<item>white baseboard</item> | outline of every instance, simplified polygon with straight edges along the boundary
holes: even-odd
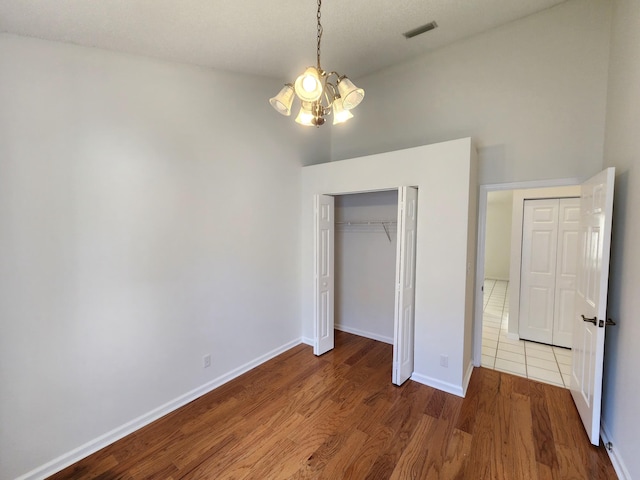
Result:
[[[467,368],[463,381],[463,385],[462,396],[465,397],[472,374],[474,369],[474,365],[473,361],[470,361]]]
[[[393,338],[384,336],[369,332],[354,328],[336,324],[334,327],[336,329],[344,332],[349,333],[379,341],[389,344],[393,344]]]
[[[425,375],[418,374],[414,372],[410,378],[415,381],[431,387],[460,397],[464,397],[464,390],[462,385],[457,385],[439,380]]]
[[[605,424],[601,421],[601,427],[600,434],[603,441],[605,445],[605,448],[615,470],[617,475],[620,480],[631,480],[631,476],[623,460],[616,449],[615,444],[612,439],[610,434]],[[607,443],[612,442],[612,448],[610,449],[606,448]]]
[[[284,352],[304,342],[304,338],[291,341],[213,380],[170,401],[131,421],[104,434],[69,452],[64,454],[41,466],[17,478],[16,480],[39,480],[44,479],[128,435],[209,392]]]
[[[301,343],[311,346],[314,346],[314,339],[309,337],[302,337],[301,339]]]

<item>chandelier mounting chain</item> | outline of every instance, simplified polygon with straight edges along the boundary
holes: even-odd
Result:
[[[274,109],[283,115],[290,116],[293,102],[296,96],[300,100],[301,106],[300,111],[295,120],[299,124],[307,126],[322,126],[326,121],[325,116],[333,114],[333,125],[342,123],[353,117],[351,110],[359,104],[364,97],[364,90],[355,86],[346,76],[333,71],[326,73],[321,66],[321,42],[323,34],[323,28],[321,20],[321,12],[322,0],[317,0],[317,47],[316,51],[317,61],[315,67],[311,66],[298,76],[294,83],[287,83],[276,96],[268,100]]]
[[[322,1],[318,0],[317,5],[318,5],[317,12],[317,67],[320,72],[321,70],[321,60],[320,62],[321,54],[321,41],[323,32],[323,28],[321,22],[321,7]]]

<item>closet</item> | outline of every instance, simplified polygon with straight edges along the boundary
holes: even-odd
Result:
[[[335,299],[334,312],[336,329],[392,344],[394,336],[395,281],[396,269],[398,200],[398,190],[382,191],[335,196]]]
[[[528,199],[524,201],[523,209],[519,320],[519,335],[521,339],[570,348],[572,344],[572,325],[575,309],[575,299],[578,233],[580,217],[580,198],[549,198],[547,199]]]

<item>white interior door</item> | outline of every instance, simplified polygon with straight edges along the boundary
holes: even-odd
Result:
[[[599,444],[604,348],[607,302],[610,249],[615,169],[610,167],[582,184],[577,278],[576,301],[573,335],[573,362],[571,380],[571,393],[591,442],[594,446]]]
[[[521,280],[519,323],[519,335],[522,339],[551,344],[553,335],[556,264],[558,229],[558,199],[541,199],[524,201]]]
[[[315,220],[314,251],[315,265],[314,318],[314,355],[321,355],[334,348],[334,233],[335,228],[334,215],[334,197],[326,195],[316,195],[314,199],[315,207]]]
[[[394,323],[394,352],[392,382],[397,385],[404,383],[413,374],[414,360],[414,314],[415,292],[416,231],[417,223],[417,188],[411,187],[400,187],[398,193],[398,236],[396,262],[396,293]]]
[[[553,333],[552,344],[568,348],[572,347],[573,320],[575,313],[575,293],[576,285],[578,236],[580,219],[580,198],[560,198],[559,204],[558,239],[555,297]]]

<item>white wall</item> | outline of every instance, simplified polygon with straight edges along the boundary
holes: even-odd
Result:
[[[326,133],[303,132],[291,121],[275,114],[266,100],[278,89],[278,82],[199,69],[137,57],[0,34],[0,456],[0,479],[11,479],[111,432],[109,439],[125,430],[111,431],[203,386],[266,354],[298,340],[301,335],[299,265],[300,209],[300,164],[328,158]],[[203,370],[203,354],[211,353],[213,366]],[[318,158],[306,157],[304,152],[317,152]]]
[[[389,238],[382,225],[336,225],[335,236],[335,324],[338,329],[393,344],[397,234],[397,226],[388,226]],[[353,195],[335,196],[335,222],[373,222],[383,220],[397,222],[398,190],[372,192]]]
[[[314,286],[313,195],[318,194],[339,194],[389,189],[404,185],[418,186],[418,208],[415,317],[415,354],[414,379],[459,395],[464,393],[471,363],[472,318],[476,236],[474,219],[477,214],[475,204],[477,195],[474,163],[475,157],[470,139],[459,140],[303,168],[301,197],[302,213],[302,307],[303,335],[309,340],[313,338],[313,290]],[[443,354],[449,356],[449,368],[440,367],[440,358]]]
[[[508,281],[509,279],[511,236],[512,199],[513,195],[511,190],[504,192],[489,192],[487,201],[486,220],[485,257],[485,278]]]
[[[609,0],[570,0],[555,7],[459,42],[408,62],[356,80],[366,90],[366,97],[349,122],[332,130],[332,159],[341,159],[421,145],[468,136],[473,138],[479,153],[479,183],[486,184],[589,176],[602,169],[602,161],[609,39],[610,5]]]
[[[602,423],[608,438],[613,444],[614,459],[620,460],[627,479],[640,478],[640,416],[638,412],[638,399],[640,395],[640,376],[637,369],[640,364],[640,350],[637,345],[640,338],[640,322],[637,315],[640,310],[640,250],[637,243],[640,236],[640,139],[637,132],[640,121],[640,3],[636,0],[615,0],[612,29],[611,56],[606,124],[605,166],[616,166],[612,260],[610,269],[609,314],[619,325],[608,329],[606,340]]]

